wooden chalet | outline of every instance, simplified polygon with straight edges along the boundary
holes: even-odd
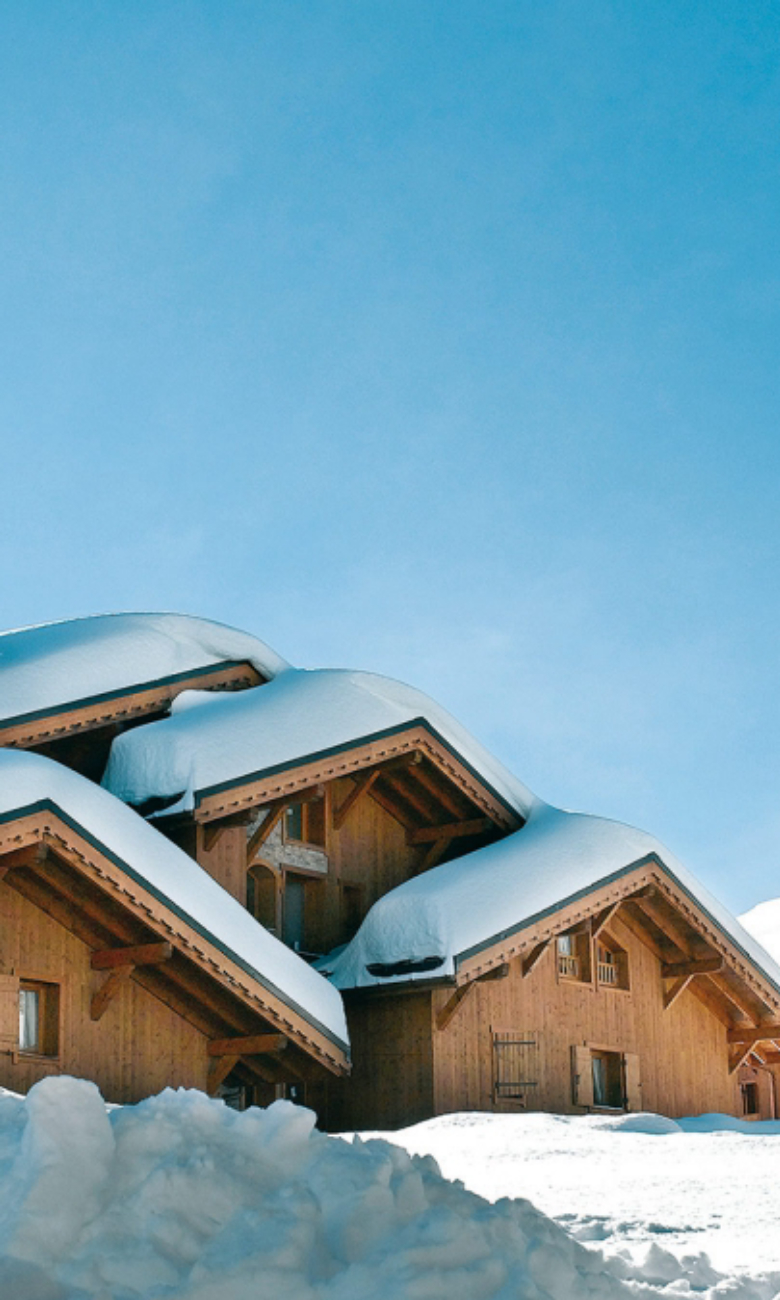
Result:
[[[370,674],[292,669],[260,643],[225,628],[217,641],[194,619],[196,648],[178,671],[142,681],[122,664],[72,675],[96,686],[124,672],[125,685],[38,710],[49,732],[19,731],[7,708],[6,743],[38,749],[104,784],[102,791],[70,771],[67,798],[80,807],[87,791],[103,803],[81,816],[52,797],[4,800],[0,765],[0,933],[5,1020],[0,1026],[0,1083],[21,1089],[52,1069],[88,1075],[114,1100],[131,1100],[170,1083],[227,1090],[262,1103],[279,1094],[307,1101],[329,1129],[390,1128],[459,1109],[654,1110],[673,1115],[710,1111],[774,1117],[780,1072],[780,968],[653,838],[614,823],[559,812],[541,803],[449,716],[418,691]],[[24,1045],[24,1008],[35,1003],[37,1045]],[[352,1044],[352,1075],[338,988],[344,996]],[[54,773],[58,763],[18,754]],[[0,707],[5,698],[0,637]]]

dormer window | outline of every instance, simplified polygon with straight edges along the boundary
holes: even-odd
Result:
[[[629,986],[628,973],[628,956],[624,949],[608,936],[604,936],[599,938],[596,944],[596,975],[599,986],[627,990]]]
[[[589,984],[591,978],[590,961],[590,945],[588,933],[584,929],[568,931],[557,937],[557,969],[559,978],[563,980]]]

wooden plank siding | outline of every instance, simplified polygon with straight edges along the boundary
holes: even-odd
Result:
[[[630,991],[558,979],[556,944],[550,944],[526,977],[522,973],[522,957],[511,961],[506,979],[479,979],[442,1030],[436,1024],[453,993],[453,984],[406,992],[372,991],[348,994],[346,999],[355,1066],[351,1084],[328,1083],[321,1122],[330,1129],[396,1128],[425,1117],[462,1110],[513,1111],[524,1109],[563,1113],[584,1113],[572,1100],[572,1052],[574,1047],[587,1047],[635,1058],[641,1087],[632,1097],[632,1109],[641,1096],[641,1108],[673,1116],[712,1111],[741,1114],[741,1096],[736,1075],[730,1075],[725,1027],[689,989],[664,1010],[664,985],[659,958],[616,916],[608,930],[628,955]],[[493,1035],[534,1035],[537,1039],[538,1084],[520,1100],[496,1097]]]
[[[171,1084],[205,1089],[207,1074],[207,1040],[203,1034],[133,980],[127,982],[98,1022],[90,1020],[90,1001],[106,979],[106,972],[91,970],[89,946],[4,883],[0,885],[1,963],[4,979],[0,988],[0,997],[10,1003],[3,1010],[3,1021],[18,1022],[16,981],[20,979],[57,985],[59,989],[59,1040],[56,1058],[22,1054],[6,1037],[0,1045],[0,1085],[24,1093],[41,1078],[51,1074],[70,1074],[94,1080],[108,1101],[132,1103]]]

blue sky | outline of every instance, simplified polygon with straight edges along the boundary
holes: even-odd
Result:
[[[778,704],[780,178],[780,22],[776,3],[430,0],[104,3],[31,0],[0,12],[0,433],[4,471],[0,622],[4,627],[114,609],[175,609],[213,617],[254,631],[297,664],[365,667],[410,680],[443,702],[545,799],[636,823],[658,834],[735,910],[780,892]]]

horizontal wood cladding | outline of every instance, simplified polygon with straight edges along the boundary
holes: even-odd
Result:
[[[80,731],[92,730],[112,724],[129,722],[166,708],[182,691],[194,689],[233,690],[257,686],[265,680],[249,662],[221,664],[121,691],[114,691],[92,699],[70,703],[0,723],[0,746],[30,748],[45,742],[51,742]]]
[[[10,851],[19,861],[19,850],[42,843],[83,882],[82,897],[72,911],[81,916],[82,937],[93,948],[109,947],[108,939],[131,945],[158,941],[169,942],[175,950],[174,962],[136,968],[133,977],[181,1015],[195,1016],[197,1006],[211,1004],[215,1016],[223,1018],[223,1032],[252,1033],[260,1029],[253,1017],[262,1017],[262,1027],[283,1033],[290,1042],[317,1065],[336,1072],[348,1071],[348,1060],[342,1047],[265,985],[247,971],[141,883],[56,814],[41,810],[0,827],[0,857]],[[68,913],[68,898],[59,904],[46,893],[45,864],[27,881],[28,868],[19,867],[20,886],[42,909],[60,907],[58,915],[64,925],[77,923]],[[6,875],[4,889],[13,882],[14,872]]]
[[[499,827],[505,830],[515,829],[522,820],[501,800],[439,739],[426,726],[413,726],[366,742],[343,747],[325,757],[318,757],[267,775],[261,773],[241,783],[231,783],[228,787],[202,792],[199,796],[195,815],[198,821],[206,822],[223,817],[239,809],[267,803],[293,795],[308,787],[354,774],[402,755],[419,751]]]

